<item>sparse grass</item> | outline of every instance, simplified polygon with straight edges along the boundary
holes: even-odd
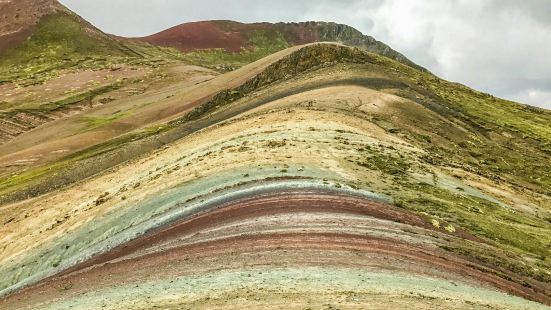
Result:
[[[366,159],[362,161],[358,162],[359,165],[373,170],[378,170],[383,172],[383,173],[395,176],[402,176],[406,175],[411,165],[403,158],[397,155],[381,153],[374,153],[364,158]]]
[[[138,140],[164,132],[170,127],[166,126],[160,126],[156,125],[142,130],[129,133],[70,155],[53,163],[31,169],[17,174],[0,177],[0,196],[5,198],[10,194],[32,188],[44,183],[51,178],[56,176],[62,171],[75,167],[79,162],[96,157],[114,150],[118,149],[129,142]]]
[[[121,87],[123,83],[116,83],[104,86],[69,96],[65,98],[58,101],[42,104],[37,106],[32,104],[28,106],[24,105],[19,105],[15,107],[9,107],[5,110],[1,112],[5,113],[32,112],[49,112],[59,110],[67,107],[71,105],[90,101],[97,96],[117,89]]]
[[[462,120],[468,121],[473,128],[474,133],[459,146],[463,147],[457,152],[449,152],[441,149],[443,156],[451,157],[461,162],[470,157],[469,163],[483,173],[504,176],[511,175],[510,181],[517,184],[533,184],[532,190],[539,188],[550,194],[551,190],[551,167],[544,159],[551,160],[546,147],[551,141],[551,112],[528,107],[489,96],[449,82],[439,81],[430,83],[428,87],[442,99],[442,103],[456,110],[464,116]]]
[[[387,58],[372,53],[369,62],[378,66],[368,68],[389,76],[387,78],[405,82],[408,87],[401,90],[399,95],[417,101],[440,116],[440,119],[423,115],[416,115],[411,106],[405,105],[400,106],[402,113],[399,117],[400,123],[383,115],[377,115],[390,128],[399,129],[401,134],[410,137],[411,142],[429,151],[426,158],[430,164],[459,166],[490,179],[502,179],[516,186],[551,195],[551,152],[551,111],[536,108],[496,98],[490,95],[478,92],[459,84],[445,81],[427,72],[420,71]],[[414,98],[425,97],[421,101]]]
[[[59,284],[57,288],[59,292],[68,291],[72,289],[74,285],[73,282],[69,281],[63,281],[63,282]]]
[[[78,16],[65,12],[59,12],[54,14],[43,17],[38,24],[34,33],[30,38],[0,58],[0,82],[18,81],[21,86],[26,86],[40,84],[57,74],[61,70],[76,68],[99,68],[115,63],[129,63],[141,59],[161,58],[166,59],[177,59],[181,54],[173,49],[159,48],[145,43],[130,41],[118,41],[84,23]]]
[[[212,49],[185,53],[183,59],[188,62],[193,64],[205,66],[218,69],[222,71],[232,70],[243,66],[291,46],[279,32],[275,31],[256,30],[250,34],[248,42],[251,47],[243,48],[240,53],[228,52],[223,49]]]
[[[80,120],[84,127],[83,131],[87,131],[99,128],[105,126],[128,116],[133,113],[130,111],[123,112],[118,112],[111,115],[99,116],[94,116],[96,117],[90,116],[84,117]]]

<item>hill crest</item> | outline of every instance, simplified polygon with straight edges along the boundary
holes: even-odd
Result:
[[[388,57],[418,69],[423,69],[392,48],[370,36],[362,34],[359,30],[347,25],[327,22],[273,23],[243,23],[226,20],[214,20],[185,23],[146,37],[136,38],[138,40],[159,46],[175,48],[184,52],[189,52],[216,49],[220,49],[232,53],[238,53],[244,50],[249,50],[257,48],[275,47],[281,49],[286,47],[318,42],[336,42],[352,46]]]

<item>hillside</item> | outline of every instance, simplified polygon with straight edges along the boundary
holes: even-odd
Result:
[[[0,54],[4,54],[8,50],[18,45],[26,40],[33,32],[40,20],[42,16],[52,14],[63,9],[56,0],[40,0],[36,1],[26,0],[7,0],[0,2],[0,12],[2,12],[2,17],[0,21]]]
[[[176,51],[157,47],[147,44],[114,37],[104,33],[54,0],[22,1],[4,1],[0,3],[1,12],[5,13],[0,21],[0,118],[0,146],[11,141],[19,147],[33,146],[34,142],[28,143],[13,140],[36,128],[87,111],[112,101],[121,96],[119,91],[138,92],[149,82],[161,82],[181,73],[172,69],[181,66],[177,60],[180,54]],[[49,134],[48,138],[59,138],[60,130]],[[3,154],[14,151],[8,147],[0,150]],[[140,85],[138,90],[131,90],[137,81]],[[2,167],[10,163],[3,161]],[[65,134],[70,134],[75,132],[69,131]]]
[[[25,0],[15,1],[10,0],[0,3],[0,10],[4,14],[0,24],[0,83],[22,80],[29,80],[38,83],[48,79],[47,74],[51,75],[52,71],[73,68],[80,68],[86,61],[90,67],[103,65],[107,62],[111,63],[158,56],[168,57],[168,54],[155,47],[113,37],[104,33],[54,0],[45,0],[35,1]]]
[[[323,22],[285,23],[260,23],[246,24],[233,21],[206,21],[182,24],[149,36],[136,39],[156,45],[174,48],[187,53],[187,59],[198,64],[225,67],[238,67],[246,63],[254,61],[280,50],[292,46],[318,42],[336,42],[355,47],[391,58],[408,65],[420,69],[421,68],[399,53],[383,43],[376,40],[347,25]]]
[[[6,12],[0,24],[2,31],[3,46],[0,50],[3,64],[24,64],[25,62],[36,61],[37,63],[68,58],[75,54],[87,56],[105,52],[120,55],[124,54],[116,42],[96,28],[65,8],[55,0],[45,0],[37,1],[24,0],[20,1],[8,1],[1,4],[2,12]]]
[[[243,69],[260,68],[255,74],[213,97],[160,130],[107,143],[112,146],[71,160],[46,181],[50,184],[85,174],[87,167],[102,167],[107,170],[85,181],[18,204],[3,206],[2,221],[6,223],[3,240],[2,281],[6,293],[44,278],[49,279],[3,300],[8,308],[25,303],[58,308],[80,305],[99,308],[107,297],[107,308],[175,307],[181,304],[210,307],[228,305],[272,307],[282,300],[314,305],[320,295],[324,303],[333,304],[351,292],[357,297],[345,303],[421,307],[430,299],[448,308],[544,308],[528,299],[549,305],[551,295],[549,173],[550,112],[530,108],[488,96],[380,56],[339,45],[322,44],[295,48]],[[115,157],[130,161],[111,170]],[[328,283],[345,289],[327,293]],[[191,285],[193,296],[181,291]],[[36,248],[38,240],[51,240]],[[242,283],[243,290],[228,283]],[[145,298],[154,291],[155,300]]]
[[[384,45],[345,26],[328,23],[272,24],[241,24],[233,22],[206,22],[179,26],[156,37],[156,44],[178,48],[183,53],[105,34],[55,2],[38,2],[41,14],[24,17],[33,34],[25,41],[13,46],[1,68],[8,68],[12,77],[0,85],[0,309],[106,309],[257,308],[336,309],[340,308],[411,309],[550,309],[551,296],[551,111],[507,101],[442,79],[417,66]],[[68,54],[70,58],[61,67],[55,64]]]

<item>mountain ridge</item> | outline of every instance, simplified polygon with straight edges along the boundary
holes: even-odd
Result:
[[[32,29],[38,22],[40,18],[44,15],[50,14],[55,11],[61,9],[61,5],[55,0],[39,0],[35,1],[25,0],[9,0],[0,2],[0,11],[2,14],[0,21],[0,55],[10,48],[22,42],[32,33]]]
[[[202,51],[206,50],[219,49],[232,53],[238,53],[248,49],[262,48],[266,46],[275,46],[277,50],[285,47],[325,41],[341,43],[385,56],[421,70],[426,70],[392,48],[369,35],[365,35],[356,29],[348,25],[331,22],[303,22],[287,23],[283,22],[275,23],[262,22],[249,24],[228,20],[214,20],[185,23],[178,25],[148,36],[134,38],[134,39],[161,46],[175,48],[185,52]]]
[[[126,62],[138,59],[149,59],[159,56],[170,59],[170,53],[164,49],[145,43],[121,38],[105,33],[83,18],[66,7],[56,0],[41,0],[37,1],[27,0],[11,0],[1,4],[1,9],[8,13],[0,21],[0,31],[3,30],[4,35],[0,37],[0,82],[10,82],[20,80],[31,80],[30,83],[41,83],[46,79],[45,74],[61,70],[78,68],[85,62],[103,62],[107,61]]]
[[[172,293],[182,272],[187,274],[190,260],[208,269],[211,265],[193,255],[197,253],[218,258],[216,265],[224,273],[229,263],[249,271],[251,261],[241,258],[264,253],[262,274],[273,271],[285,257],[285,267],[302,266],[316,257],[318,274],[327,274],[335,263],[359,266],[361,275],[372,266],[364,254],[386,263],[377,265],[382,273],[398,266],[411,275],[420,270],[433,279],[424,285],[433,289],[442,279],[463,285],[469,280],[525,299],[482,297],[475,304],[490,302],[508,308],[520,300],[533,308],[536,304],[525,300],[551,304],[551,278],[547,231],[550,217],[547,186],[550,182],[538,140],[549,141],[549,131],[533,132],[534,128],[545,128],[546,113],[523,124],[536,113],[500,100],[493,106],[492,98],[382,56],[338,44],[316,43],[287,49],[277,55],[218,77],[224,79],[221,91],[205,101],[193,101],[196,107],[163,127],[155,126],[108,141],[69,159],[44,168],[55,177],[42,183],[48,187],[46,199],[24,200],[40,188],[35,182],[16,204],[5,205],[0,220],[8,223],[13,241],[4,241],[8,250],[1,268],[0,286],[7,295],[5,305],[18,305],[27,293],[36,304],[45,299],[60,307],[78,301],[94,307],[98,300],[81,300],[81,295],[60,296],[66,291],[87,292],[97,297],[108,281],[101,276],[114,269],[116,289],[129,287],[140,298],[112,297],[122,303],[144,303],[143,295],[152,291],[132,284],[153,272],[163,272],[162,287]],[[16,250],[28,247],[34,241],[70,228],[60,237],[22,254]],[[27,210],[50,226],[38,234],[31,218],[16,212]],[[326,261],[319,251],[339,252],[335,261]],[[471,303],[472,294],[465,293],[457,301]],[[47,206],[55,207],[55,213],[39,214]],[[236,85],[223,90],[230,80]],[[199,269],[206,278],[212,273]],[[86,175],[84,169],[97,169]]]

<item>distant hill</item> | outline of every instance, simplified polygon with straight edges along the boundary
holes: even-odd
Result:
[[[376,309],[550,309],[551,294],[551,111],[507,101],[442,79],[416,65],[386,45],[350,27],[332,23],[250,24],[222,21],[185,24],[147,38],[127,39],[106,34],[54,1],[0,1],[3,51],[0,63],[0,309],[236,309],[279,309],[287,305],[299,309],[371,308]]]
[[[96,139],[96,145],[52,162],[0,178],[0,221],[6,236],[0,239],[0,309],[40,308],[67,309],[76,306],[90,310],[113,304],[118,309],[178,309],[181,305],[214,308],[272,309],[287,303],[319,309],[354,296],[349,302],[352,308],[399,309],[424,309],[436,304],[445,309],[547,309],[551,302],[551,175],[550,171],[551,113],[495,98],[373,53],[331,42],[289,48],[228,73],[197,79],[189,71],[163,90],[150,83],[151,93],[111,102],[113,114],[91,114],[93,130],[46,144],[54,150],[67,149],[84,139]],[[106,133],[149,119],[150,126],[108,139]],[[169,112],[162,106],[182,110],[162,125],[157,117]],[[50,153],[34,153],[30,156],[13,156],[16,164]],[[79,130],[68,122],[61,130]]]
[[[15,78],[26,77],[53,69],[72,67],[79,64],[83,59],[98,58],[126,57],[139,58],[158,54],[160,49],[151,45],[112,36],[103,32],[55,0],[40,0],[36,1],[26,0],[10,0],[0,2],[0,12],[2,12],[0,23],[0,81],[8,81]]]
[[[248,24],[231,21],[202,21],[182,24],[149,36],[136,39],[141,41],[165,47],[172,47],[184,52],[205,51],[216,49],[223,50],[230,53],[238,53],[259,50],[264,50],[266,55],[291,46],[317,42],[336,42],[360,48],[364,50],[382,55],[419,69],[420,67],[395,50],[370,36],[365,35],[350,26],[329,22],[273,23],[256,23]]]
[[[1,14],[0,23],[0,54],[1,54],[25,41],[34,31],[42,16],[52,14],[63,9],[61,5],[56,0],[39,0],[35,1],[27,0],[8,0],[6,1],[0,1],[0,10]]]

